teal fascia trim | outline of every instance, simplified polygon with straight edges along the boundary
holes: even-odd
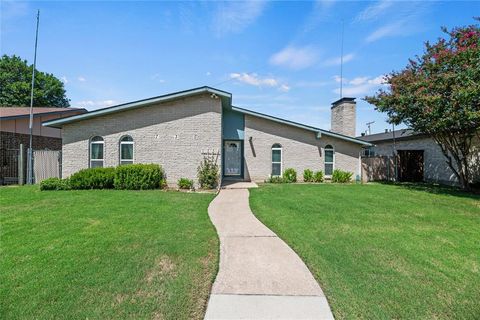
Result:
[[[279,118],[239,107],[232,106],[232,110],[240,112],[246,114],[269,120],[288,125],[304,129],[316,133],[316,138],[321,138],[321,135],[329,136],[356,143],[367,146],[372,146],[372,144],[362,140],[340,134],[318,128]]]
[[[146,106],[152,104],[169,101],[203,93],[210,93],[219,97],[222,101],[222,105],[230,105],[232,96],[230,93],[210,87],[206,86],[173,93],[151,98],[136,101],[100,109],[86,113],[49,121],[43,122],[41,126],[47,126],[56,128],[60,128],[65,124],[87,119],[103,115]]]

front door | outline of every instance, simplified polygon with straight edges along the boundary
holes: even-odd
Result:
[[[224,141],[224,176],[241,176],[241,167],[242,159],[241,141]]]

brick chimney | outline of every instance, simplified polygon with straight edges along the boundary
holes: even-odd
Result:
[[[337,133],[353,137],[355,137],[356,131],[356,103],[354,98],[344,97],[332,103],[331,112],[331,131]]]

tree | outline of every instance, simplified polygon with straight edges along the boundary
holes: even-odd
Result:
[[[29,66],[26,61],[15,55],[11,56],[3,55],[0,59],[0,106],[30,106],[31,85],[33,66]],[[35,107],[69,107],[69,99],[67,99],[63,82],[53,75],[36,70],[35,77],[34,97],[33,102]]]
[[[381,89],[374,95],[363,98],[368,102],[374,105],[377,110],[387,113],[390,123],[404,123],[415,131],[430,134],[440,147],[448,165],[456,176],[463,189],[469,189],[469,182],[472,178],[472,167],[469,163],[473,157],[472,139],[476,136],[480,138],[480,32],[479,24],[450,29],[442,28],[447,37],[440,38],[433,45],[426,41],[423,55],[410,59],[406,68],[400,71],[391,73],[385,76],[386,89]]]

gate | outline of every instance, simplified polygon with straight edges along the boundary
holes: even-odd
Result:
[[[0,185],[5,184],[3,185],[10,184],[15,184],[19,183],[19,163],[20,149],[1,149],[0,178]]]
[[[33,150],[33,164],[34,182],[38,184],[45,179],[54,177],[61,178],[61,151],[43,150]]]

